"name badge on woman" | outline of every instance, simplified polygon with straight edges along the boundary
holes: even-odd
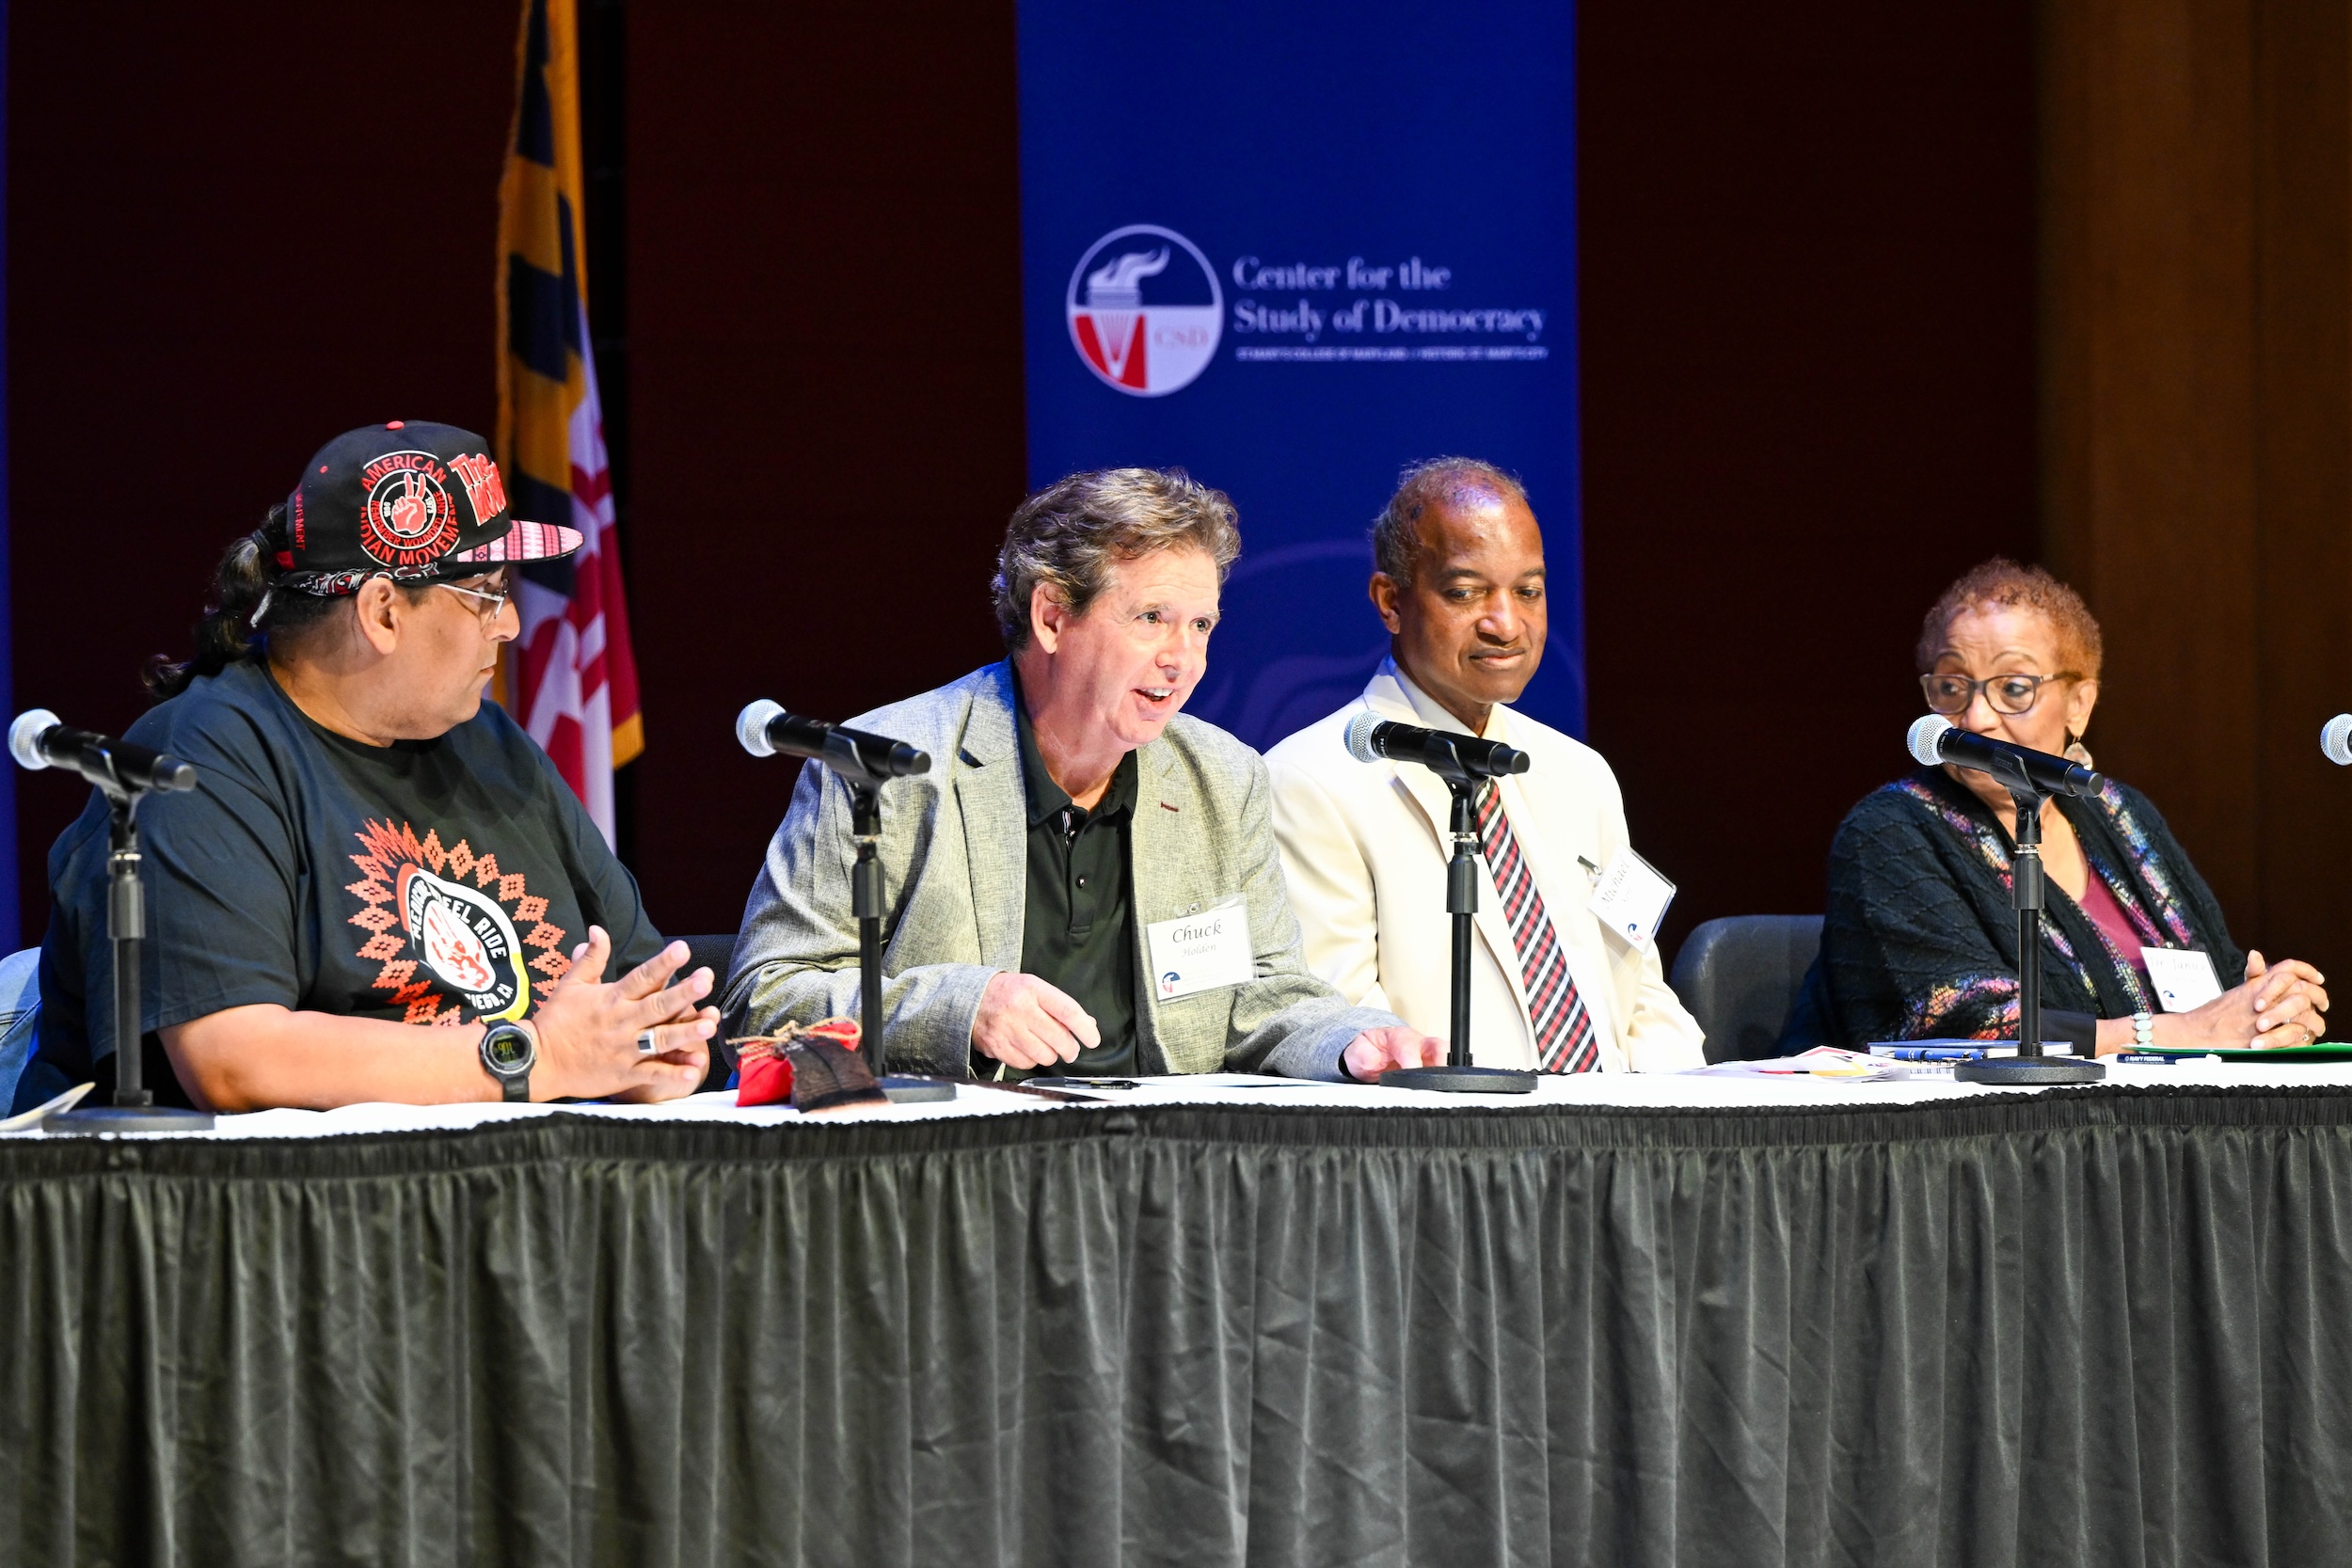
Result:
[[[1149,925],[1146,929],[1157,1000],[1168,1001],[1203,990],[1243,983],[1254,977],[1254,952],[1244,898],[1236,895],[1207,909]]]
[[[2142,946],[2141,951],[2161,1006],[2168,1012],[2185,1012],[2222,995],[2223,990],[2209,956],[2204,951]]]

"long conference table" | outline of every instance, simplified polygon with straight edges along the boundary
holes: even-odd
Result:
[[[1549,1079],[1531,1101],[1239,1080],[1177,1081],[1070,1104],[967,1086],[955,1102],[807,1117],[708,1094],[668,1107],[384,1107],[228,1117],[209,1135],[0,1138],[0,1563],[1055,1564],[2317,1564],[2352,1561],[2352,1071],[2340,1067],[2119,1067],[2104,1085],[2047,1091],[1705,1075]]]

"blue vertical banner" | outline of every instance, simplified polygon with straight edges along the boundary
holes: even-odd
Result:
[[[1282,6],[1019,0],[1019,61],[1029,470],[1033,483],[1104,466],[1180,467],[1233,497],[1245,538],[1204,680],[1188,709],[1263,748],[1352,700],[1386,648],[1367,595],[1369,527],[1406,464],[1443,454],[1486,459],[1521,477],[1544,531],[1551,605],[1548,652],[1520,706],[1572,734],[1584,732],[1577,372],[1573,12],[1567,4],[1486,0],[1438,8],[1387,0],[1294,0]]]

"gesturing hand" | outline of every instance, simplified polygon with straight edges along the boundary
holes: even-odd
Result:
[[[1020,1069],[1040,1068],[1075,1060],[1081,1049],[1100,1045],[1100,1032],[1095,1021],[1070,996],[1045,981],[1030,974],[1001,971],[992,975],[985,989],[972,1028],[972,1047],[984,1055]]]
[[[1343,1071],[1359,1082],[1373,1082],[1391,1069],[1444,1065],[1447,1048],[1444,1042],[1406,1026],[1388,1026],[1361,1032],[1345,1049],[1343,1059]]]
[[[534,1097],[657,1101],[681,1097],[697,1089],[708,1067],[708,1041],[720,1024],[717,1008],[696,1006],[715,983],[710,969],[698,969],[675,986],[666,983],[691,955],[685,942],[675,942],[614,983],[600,982],[611,957],[611,938],[601,927],[591,926],[588,941],[574,951],[572,966],[529,1020],[538,1036],[538,1059],[531,1079]],[[650,1029],[658,1050],[652,1054],[640,1053],[638,1036]]]

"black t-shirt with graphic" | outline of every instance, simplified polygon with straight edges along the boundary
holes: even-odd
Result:
[[[435,740],[373,747],[338,736],[305,717],[260,664],[239,663],[149,712],[125,737],[193,763],[200,783],[192,794],[151,797],[138,808],[149,917],[143,973],[146,1081],[163,1103],[186,1103],[153,1032],[227,1008],[255,1004],[449,1027],[525,1015],[546,997],[593,922],[612,935],[612,979],[660,949],[633,881],[539,746],[497,705]],[[113,1053],[111,957],[106,924],[107,808],[94,791],[91,804],[53,847],[49,866],[55,907],[42,950],[40,1046],[19,1096],[22,1102],[94,1076],[92,1062]]]

